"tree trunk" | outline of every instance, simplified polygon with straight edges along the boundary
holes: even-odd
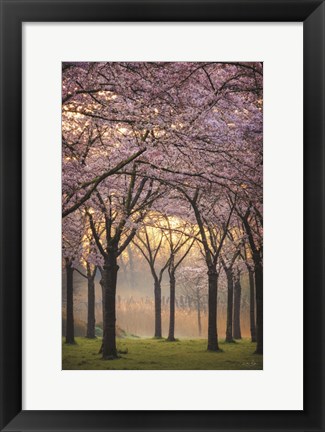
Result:
[[[256,300],[256,327],[257,345],[255,353],[258,354],[263,354],[263,269],[262,264],[259,263],[258,265],[255,265],[255,278]]]
[[[240,276],[238,276],[235,281],[234,288],[234,322],[233,335],[234,339],[241,339],[240,315],[241,305],[241,289]]]
[[[117,358],[116,339],[116,295],[117,275],[119,267],[117,264],[117,259],[115,254],[111,253],[105,260],[103,271],[104,299],[104,310],[103,333],[103,342],[102,353],[103,359],[113,359]]]
[[[214,268],[210,268],[208,272],[208,287],[209,291],[208,292],[208,345],[207,349],[210,351],[218,351],[219,349],[218,343],[217,328],[217,294],[218,274]]]
[[[129,256],[130,272],[130,284],[132,289],[135,289],[136,287],[136,280],[134,268],[133,254],[129,244],[129,246],[127,248],[128,258]]]
[[[226,271],[227,281],[227,313],[226,334],[226,342],[233,342],[233,302],[234,298],[233,279],[233,274],[231,269]]]
[[[197,311],[198,327],[198,334],[200,338],[202,333],[201,316],[201,305],[199,300],[198,299],[197,306]]]
[[[154,289],[155,309],[155,332],[154,337],[157,338],[162,338],[162,333],[161,312],[161,287],[159,282],[158,279],[155,279],[154,285]]]
[[[252,342],[256,342],[256,331],[255,310],[255,293],[254,280],[254,276],[253,272],[250,268],[249,271],[249,276],[250,296],[250,324],[251,340]]]
[[[69,344],[73,344],[75,343],[74,336],[74,322],[73,299],[73,272],[74,270],[70,262],[67,261],[66,267],[67,283],[67,305],[66,328],[66,343]]]
[[[104,300],[105,296],[104,277],[104,272],[102,267],[99,267],[100,272],[101,276],[100,283],[102,291],[102,325],[103,337],[102,341],[104,338],[104,331],[105,309],[105,302]],[[103,348],[103,341],[102,343],[99,352],[99,354],[102,354]]]
[[[254,241],[251,229],[248,222],[247,217],[242,218],[243,222],[248,238],[253,255],[254,266],[255,274],[255,284],[256,306],[256,333],[257,345],[255,353],[258,354],[263,354],[263,273],[262,252],[262,248],[258,249]]]
[[[176,286],[175,277],[175,272],[173,268],[169,273],[170,283],[170,316],[169,327],[168,340],[171,341],[175,341],[175,284]]]
[[[95,338],[95,287],[94,278],[91,273],[89,266],[87,264],[88,289],[88,306],[87,327],[87,332],[86,337],[89,338]]]

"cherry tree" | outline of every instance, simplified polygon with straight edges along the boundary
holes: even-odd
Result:
[[[165,260],[166,264],[163,266],[158,279],[161,282],[162,275],[165,270],[167,264],[169,279],[169,286],[170,290],[169,303],[170,312],[169,317],[169,328],[167,341],[175,341],[175,306],[176,284],[176,271],[188,255],[192,248],[196,239],[196,234],[192,224],[185,220],[186,213],[184,207],[180,205],[178,200],[178,207],[176,210],[173,202],[175,198],[169,194],[167,203],[166,199],[162,199],[155,203],[155,209],[159,208],[160,212],[156,217],[154,223],[155,229],[161,231],[160,235],[161,241],[158,246],[165,246],[164,251]],[[150,244],[150,239],[146,235],[146,247],[149,252],[148,244]]]
[[[159,195],[159,188],[155,188],[153,182],[143,177],[137,178],[137,167],[135,162],[133,166],[131,175],[119,175],[110,178],[110,182],[103,182],[90,200],[91,207],[85,209],[88,218],[93,237],[103,261],[101,269],[104,305],[103,310],[103,358],[112,359],[117,357],[115,328],[116,320],[116,298],[117,276],[119,267],[117,262],[118,258],[131,242],[137,231],[139,225],[146,215],[146,210]]]
[[[256,339],[257,341],[256,354],[263,354],[263,227],[262,200],[256,197],[246,196],[244,195],[241,199],[237,201],[236,207],[236,212],[242,222],[243,229],[246,233],[247,243],[249,244],[254,270],[256,305]]]
[[[196,308],[197,314],[198,332],[198,336],[201,337],[202,335],[202,325],[201,320],[202,306],[206,303],[208,295],[207,284],[207,274],[206,269],[203,263],[198,263],[194,266],[184,266],[180,268],[179,273],[179,282],[181,289],[185,296],[191,300],[194,304]]]
[[[226,275],[227,281],[227,314],[226,335],[226,342],[233,342],[233,318],[234,286],[234,280],[233,267],[237,258],[238,258],[239,252],[237,249],[232,255],[231,258],[226,261],[222,256],[221,258],[221,262]]]
[[[171,84],[171,98],[180,109],[173,111],[172,122],[157,133],[159,143],[164,140],[162,148],[157,147],[154,154],[156,163],[149,159],[150,153],[146,154],[148,165],[156,170],[153,175],[158,176],[167,184],[171,185],[183,194],[191,205],[198,225],[209,274],[209,284],[210,288],[208,349],[218,350],[216,326],[216,289],[218,274],[216,269],[225,233],[221,226],[222,235],[213,244],[218,247],[212,248],[209,242],[213,235],[210,227],[217,224],[217,219],[205,222],[207,210],[199,207],[203,195],[205,207],[214,206],[216,190],[221,190],[236,197],[240,190],[245,190],[245,195],[261,199],[262,177],[262,65],[258,64],[187,64],[183,71],[177,70],[182,77]],[[230,205],[229,218],[224,217],[223,223],[229,225],[234,206]],[[166,145],[166,136],[172,137],[173,147]],[[207,195],[211,195],[211,203],[208,203]]]
[[[164,248],[165,236],[163,231],[159,227],[159,222],[160,214],[150,214],[144,222],[142,229],[137,234],[133,241],[136,247],[137,247],[148,264],[152,276],[154,281],[154,294],[155,314],[154,337],[157,338],[162,338],[161,306],[161,285],[164,272],[170,264],[170,259],[169,255],[161,254]]]
[[[74,269],[78,267],[82,248],[82,238],[84,221],[84,217],[78,212],[71,215],[64,220],[62,226],[62,254],[64,266],[66,273],[66,287],[67,291],[66,306],[66,343],[71,344],[75,344],[74,333],[74,312],[73,289],[73,279]]]
[[[252,255],[247,238],[243,245],[241,253],[241,257],[247,269],[249,281],[249,292],[250,292],[249,296],[250,308],[250,325],[251,341],[256,343],[256,325],[255,302],[255,293],[254,270],[254,263],[252,259]]]
[[[215,351],[219,351],[217,327],[217,299],[219,270],[219,262],[223,245],[229,228],[233,212],[233,205],[229,206],[229,202],[224,201],[222,196],[215,191],[210,190],[208,195],[206,190],[203,191],[198,189],[191,195],[183,190],[183,192],[192,207],[198,227],[200,235],[200,241],[202,245],[202,251],[207,268],[208,278],[208,309],[209,313],[208,320],[208,350]],[[213,200],[210,199],[213,195]]]

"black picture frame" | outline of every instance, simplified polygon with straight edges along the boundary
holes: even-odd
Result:
[[[4,431],[143,431],[208,431],[325,431],[325,401],[324,394],[325,384],[324,325],[325,321],[324,292],[324,114],[325,41],[324,34],[325,8],[324,1],[318,0],[164,0],[101,0],[25,0],[1,0],[1,198],[1,230],[0,269],[1,285],[0,382],[1,386],[0,429]],[[304,411],[253,411],[217,411],[22,411],[22,196],[22,22],[67,22],[71,21],[92,22],[102,21],[172,21],[269,22],[302,21],[304,28],[303,44],[304,56],[304,282]]]

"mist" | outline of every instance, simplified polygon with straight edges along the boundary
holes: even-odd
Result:
[[[124,335],[142,337],[154,337],[154,288],[152,276],[143,259],[133,251],[132,260],[126,259],[119,260],[119,266],[117,288],[117,335]],[[176,302],[175,325],[175,338],[194,338],[203,337],[207,334],[208,318],[207,296],[202,302],[201,321],[201,336],[199,333],[198,324],[197,309],[193,301],[189,297],[176,276]],[[75,271],[74,280],[74,311],[76,331],[76,336],[84,336],[86,331],[87,315],[87,280]],[[249,286],[247,273],[242,273],[241,278],[242,293],[241,304],[241,329],[242,337],[250,338],[249,295]],[[225,339],[226,325],[226,314],[227,294],[225,277],[221,274],[218,292],[218,327],[220,340]],[[164,273],[162,284],[162,328],[164,337],[168,335],[169,317],[169,285],[168,274]],[[101,336],[102,320],[102,291],[100,283],[100,275],[98,271],[95,280],[95,310],[97,333]],[[65,272],[63,272],[62,285],[62,299],[63,317],[65,317],[66,300],[66,279]],[[194,253],[185,262],[183,266],[193,265]],[[62,334],[64,335],[64,321]]]

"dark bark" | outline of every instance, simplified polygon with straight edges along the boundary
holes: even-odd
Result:
[[[95,274],[96,273],[92,274],[89,264],[87,264],[87,268],[88,290],[88,303],[87,326],[87,330],[86,337],[89,338],[95,338],[95,284],[94,280],[95,278]]]
[[[241,301],[241,289],[240,276],[237,276],[235,280],[234,287],[234,316],[233,335],[234,339],[241,339],[241,328],[240,323]]]
[[[155,332],[154,337],[157,338],[162,338],[162,332],[161,311],[161,286],[159,281],[158,278],[155,278],[154,286],[154,290],[155,310]]]
[[[210,351],[218,351],[219,349],[218,343],[217,326],[217,294],[218,274],[214,268],[210,268],[208,272],[208,284],[209,288],[208,293],[208,308],[209,312],[208,317],[208,345],[207,349]]]
[[[227,283],[227,313],[226,334],[226,342],[233,342],[233,302],[234,298],[233,279],[233,273],[231,269],[230,269],[226,271]]]
[[[254,276],[253,272],[250,268],[248,271],[249,276],[250,296],[250,324],[251,340],[252,342],[256,342],[256,329],[255,308],[255,295]]]
[[[171,341],[175,341],[175,284],[176,286],[175,277],[175,272],[172,268],[169,272],[170,286],[170,316],[169,327],[168,340]]]
[[[119,267],[117,264],[117,258],[113,251],[105,259],[102,275],[103,280],[104,302],[104,309],[103,314],[104,318],[103,323],[103,340],[102,353],[103,359],[112,359],[117,358],[116,339],[116,295],[117,275]]]
[[[74,335],[74,322],[73,299],[73,272],[74,270],[70,262],[66,261],[66,265],[67,287],[67,305],[66,328],[66,343],[71,344],[75,344]]]
[[[243,223],[245,229],[247,234],[253,258],[255,274],[255,284],[256,306],[256,333],[257,345],[255,353],[258,354],[263,354],[263,279],[262,246],[258,247],[255,243],[252,231],[248,221],[249,211],[245,216],[241,216]]]
[[[263,354],[263,267],[259,262],[255,267],[255,278],[256,300],[256,331],[257,341],[256,354]]]
[[[104,279],[104,275],[103,268],[101,267],[99,267],[100,272],[101,276],[100,283],[102,291],[102,322],[103,340],[104,338],[104,329],[105,311],[105,300],[104,302],[105,296]],[[99,354],[102,354],[103,348],[103,341],[102,343],[99,352]]]

